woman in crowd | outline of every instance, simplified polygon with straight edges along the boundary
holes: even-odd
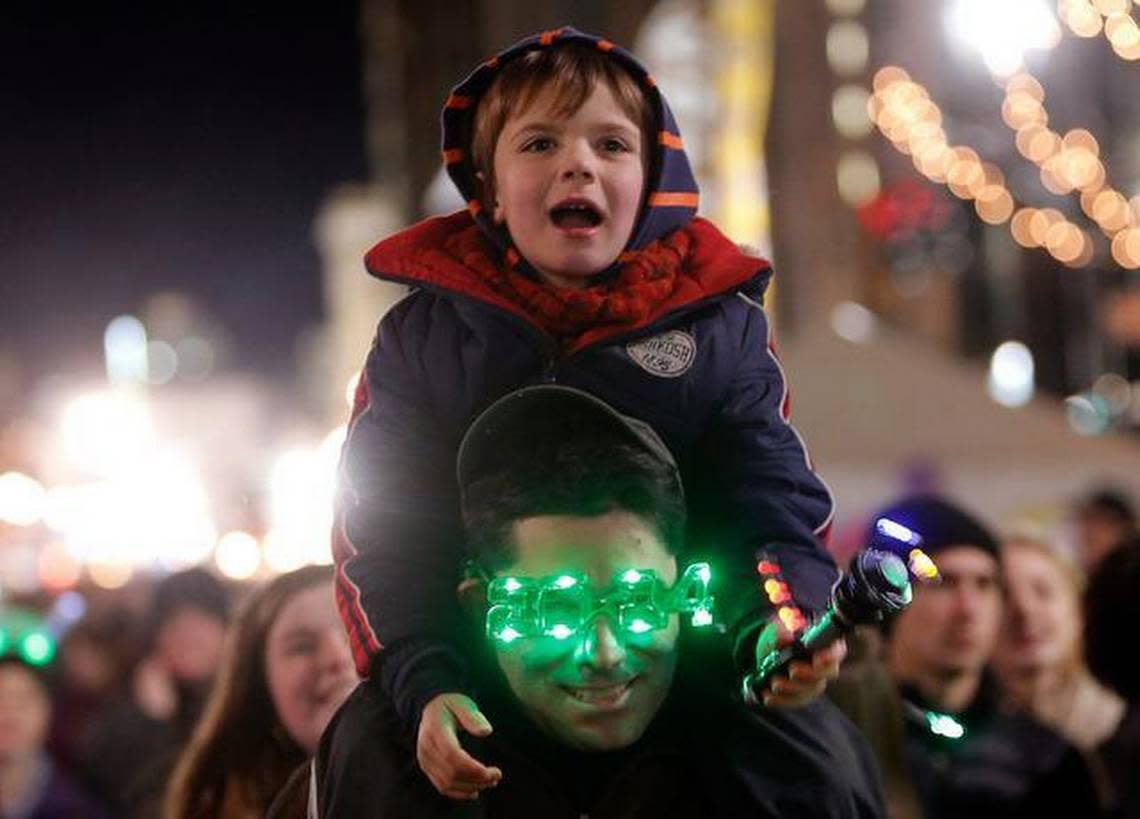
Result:
[[[1140,765],[1135,737],[1140,726],[1140,713],[1092,677],[1082,655],[1081,576],[1077,568],[1050,546],[1035,540],[1021,538],[1008,541],[1003,548],[1003,572],[1008,591],[1007,600],[1008,627],[1004,630],[994,662],[1011,702],[1062,734],[1086,755],[1104,807],[1109,813],[1122,811],[1130,784],[1122,774]]]
[[[45,747],[52,706],[48,685],[43,673],[14,654],[0,655],[0,817],[15,819],[100,819],[109,815],[58,768]]]
[[[331,567],[310,566],[278,577],[253,594],[231,630],[226,657],[202,719],[176,770],[166,797],[166,816],[170,819],[239,819],[262,817],[291,772],[314,753],[322,730],[356,683],[348,642],[335,608]]]

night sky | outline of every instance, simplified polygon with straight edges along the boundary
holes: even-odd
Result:
[[[94,4],[78,14],[52,2],[0,4],[0,346],[17,356],[26,375],[65,374],[100,363],[102,328],[115,314],[138,311],[148,293],[173,288],[193,294],[223,326],[233,342],[230,365],[280,378],[291,375],[295,334],[322,317],[319,263],[312,239],[312,218],[323,195],[338,183],[366,178],[357,11],[352,2],[310,5],[306,14],[282,11],[289,4],[208,0],[182,4]]]

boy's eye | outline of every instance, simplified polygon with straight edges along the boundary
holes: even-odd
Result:
[[[625,141],[621,139],[613,137],[602,139],[602,149],[607,152],[624,152],[629,150],[629,148]]]
[[[522,150],[526,152],[543,152],[549,150],[553,145],[553,140],[547,137],[536,137],[524,143]]]

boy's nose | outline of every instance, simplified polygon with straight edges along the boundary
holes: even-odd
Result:
[[[580,177],[590,179],[594,177],[594,166],[588,148],[581,146],[574,146],[567,152],[561,174],[564,179],[572,179]]]

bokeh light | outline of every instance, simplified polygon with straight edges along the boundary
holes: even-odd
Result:
[[[1033,356],[1027,346],[1017,341],[1006,341],[997,347],[991,357],[987,383],[987,390],[992,399],[998,403],[1008,407],[1021,407],[1031,400],[1034,392],[1035,368]]]

